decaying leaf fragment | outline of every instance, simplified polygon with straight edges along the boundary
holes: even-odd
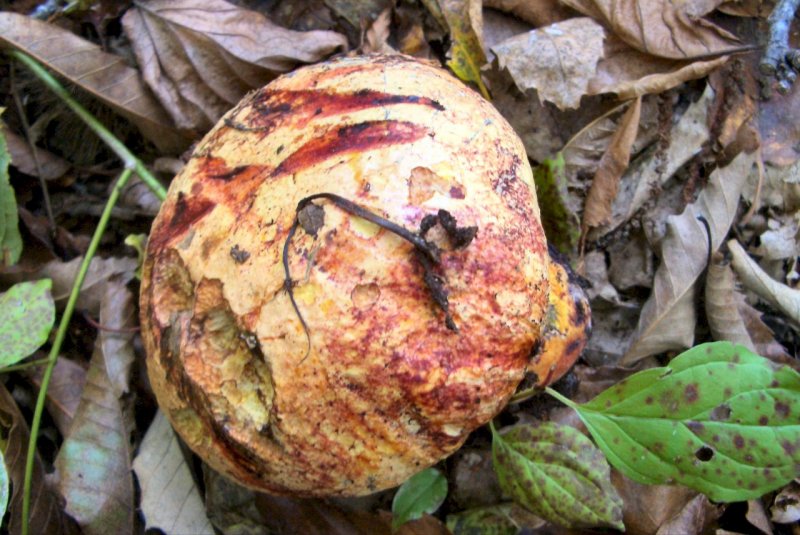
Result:
[[[559,109],[577,108],[583,95],[587,94],[588,84],[595,74],[596,66],[602,56],[605,31],[602,26],[590,18],[583,17],[570,19],[508,39],[492,48],[501,68],[507,68],[519,89],[524,92],[529,89],[536,89],[540,100],[553,102]]]
[[[345,37],[337,33],[325,31],[297,32],[275,25],[260,13],[238,7],[223,0],[200,1],[196,0],[154,0],[136,3],[123,17],[124,29],[133,46],[143,77],[179,127],[203,131],[212,126],[227,109],[240,100],[245,93],[264,84],[279,74],[295,67],[299,64],[317,62],[347,44]]]
[[[628,364],[655,353],[689,347],[693,344],[696,315],[694,299],[695,283],[705,268],[707,259],[707,242],[711,240],[713,251],[718,248],[727,234],[737,210],[740,195],[754,161],[754,156],[742,153],[726,167],[715,170],[695,203],[688,205],[682,214],[668,218],[666,235],[661,243],[661,264],[656,273],[653,290],[643,308],[632,343],[621,362]],[[698,220],[700,215],[710,223],[711,236],[707,236],[705,226]]]

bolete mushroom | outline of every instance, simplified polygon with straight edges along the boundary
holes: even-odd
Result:
[[[457,449],[472,431],[502,410],[528,370],[551,382],[571,365],[583,346],[589,316],[581,296],[570,302],[563,269],[550,262],[530,168],[521,141],[493,106],[440,68],[404,56],[369,56],[341,59],[296,70],[251,93],[206,135],[172,184],[149,237],[141,290],[141,319],[149,376],[160,406],[185,442],[215,469],[252,488],[292,495],[359,495],[394,486]],[[576,340],[556,343],[568,358],[549,353],[556,332],[569,332]],[[559,292],[550,292],[550,276],[560,279]]]

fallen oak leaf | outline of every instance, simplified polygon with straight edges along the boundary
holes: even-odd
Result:
[[[574,17],[575,13],[570,9],[557,0],[485,0],[483,3],[484,7],[510,13],[535,27],[542,27]]]
[[[320,60],[347,44],[345,37],[334,32],[324,31],[299,32],[286,29],[274,24],[260,13],[238,7],[223,0],[184,0],[176,1],[155,0],[147,2],[136,2],[122,19],[124,30],[131,42],[145,80],[179,127],[203,131],[209,128],[250,90],[264,85],[279,74],[289,71],[301,63],[312,63]]]
[[[705,269],[707,258],[707,242],[711,240],[711,249],[716,250],[724,239],[736,214],[740,195],[754,162],[754,156],[742,153],[727,166],[716,170],[710,176],[707,186],[699,195],[696,202],[687,206],[680,215],[668,217],[666,235],[661,243],[661,263],[656,273],[652,292],[644,306],[631,344],[620,363],[629,364],[656,353],[690,347],[694,340],[696,313],[694,304],[695,282]],[[710,223],[710,237],[699,220],[700,215]]]
[[[796,324],[800,324],[800,291],[774,280],[753,260],[749,256],[739,243],[735,240],[728,240],[727,245],[731,255],[731,262],[734,269],[739,276],[744,287],[752,291],[785,315]]]
[[[605,31],[602,26],[590,18],[580,17],[561,22],[510,38],[492,47],[492,52],[497,56],[500,67],[508,70],[518,88],[523,92],[529,89],[536,89],[541,102],[550,101],[562,110],[578,107],[582,96],[587,94],[589,82],[594,75],[597,64],[602,56]]]
[[[715,2],[675,2],[671,0],[651,0],[647,2],[641,2],[630,0],[619,2],[612,0],[563,0],[566,5],[605,24],[618,36],[634,48],[655,56],[674,59],[689,59],[729,53],[741,50],[744,48],[734,35],[702,18],[714,6]],[[701,6],[699,10],[693,11],[694,6]]]
[[[186,149],[192,138],[177,130],[172,122],[165,119],[166,115],[163,107],[152,96],[137,70],[126,65],[122,57],[104,52],[98,46],[54,25],[11,12],[1,12],[0,17],[0,43],[28,54],[72,83],[83,89],[137,126],[144,137],[155,144],[161,152],[176,154]]]

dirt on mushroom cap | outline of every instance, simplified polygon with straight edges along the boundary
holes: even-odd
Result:
[[[249,486],[274,492],[313,495],[357,495],[391,487],[458,448],[470,431],[500,411],[522,377],[548,307],[547,251],[530,170],[521,142],[493,107],[442,70],[403,56],[371,56],[343,59],[298,70],[249,95],[205,137],[175,181],[152,229],[142,286],[142,323],[151,380],[160,404],[184,440],[214,468]],[[308,341],[285,288],[281,253],[301,199],[318,192],[332,192],[406,228],[417,229],[423,217],[444,208],[462,225],[478,226],[477,237],[464,249],[452,249],[442,237],[441,271],[446,277],[451,312],[460,332],[448,330],[423,281],[412,246],[395,235],[320,200],[325,219],[315,236],[299,230],[287,248],[294,296],[308,328]]]

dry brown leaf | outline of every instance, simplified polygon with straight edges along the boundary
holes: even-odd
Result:
[[[69,170],[70,166],[69,162],[44,149],[37,147],[35,156],[30,144],[22,137],[9,130],[6,125],[0,122],[0,130],[5,137],[9,154],[11,155],[11,165],[15,167],[21,172],[33,176],[40,176],[41,170],[41,178],[45,180],[53,180],[61,177]],[[38,167],[36,161],[38,157]]]
[[[124,358],[116,345],[104,343],[100,335],[96,341],[86,380],[86,384],[69,434],[62,445],[55,462],[60,475],[59,489],[66,502],[65,510],[76,520],[87,535],[120,534],[133,533],[135,508],[133,482],[131,472],[131,456],[129,435],[120,401],[121,393],[112,381],[111,374],[117,374],[122,365],[116,361]],[[103,300],[113,307],[116,303],[107,298]],[[107,348],[117,353],[105,353]],[[113,285],[107,284],[106,290]]]
[[[177,154],[186,149],[192,139],[179,132],[167,118],[163,107],[152,96],[137,70],[127,66],[121,57],[103,52],[99,47],[59,27],[11,12],[1,12],[0,17],[0,43],[29,54],[46,66],[80,87],[136,125],[144,137],[154,143],[161,152]]]
[[[21,534],[23,486],[28,444],[30,435],[27,423],[11,395],[1,383],[0,385],[0,425],[7,442],[4,455],[10,481],[12,485],[12,492],[8,507],[8,531],[13,535]],[[65,532],[65,524],[62,511],[56,495],[50,490],[45,481],[45,473],[42,463],[37,453],[34,463],[31,491],[31,503],[29,532],[36,534],[51,534],[58,535]]]
[[[595,239],[614,230],[627,221],[650,199],[653,191],[659,188],[679,169],[700,151],[710,135],[707,125],[708,108],[714,96],[713,90],[708,85],[701,98],[690,106],[670,131],[669,138],[671,142],[665,151],[651,150],[634,161],[621,180],[618,195],[612,206],[611,222],[590,233],[589,239]]]
[[[324,4],[328,7],[338,16],[346,20],[356,29],[363,29],[369,21],[374,20],[383,12],[387,9],[390,9],[393,3],[391,0],[324,0]]]
[[[666,234],[661,243],[661,263],[656,273],[653,290],[643,308],[632,343],[622,360],[621,364],[629,364],[656,353],[687,348],[693,344],[696,319],[694,298],[696,281],[706,267],[707,243],[711,240],[712,250],[716,250],[725,238],[736,213],[742,189],[754,163],[754,156],[742,153],[726,167],[716,169],[710,176],[707,185],[693,204],[688,205],[682,214],[668,217]],[[706,229],[698,219],[701,215],[709,222],[711,235],[707,236]]]
[[[540,27],[547,26],[554,23],[566,20],[574,16],[574,12],[570,9],[566,7],[558,0],[485,0],[483,3],[484,7],[495,9],[512,14],[535,27]]]
[[[632,481],[612,468],[611,475],[612,483],[619,493],[623,500],[623,521],[628,535],[654,535],[660,527],[678,515],[693,498],[697,496],[697,492],[683,486],[673,485],[645,485]]]
[[[67,436],[76,412],[86,380],[86,371],[83,367],[71,360],[64,358],[59,358],[56,362],[47,392],[47,410],[59,431],[63,436]],[[44,372],[44,367],[28,368],[24,373],[38,389]]]
[[[761,501],[756,499],[747,500],[748,510],[747,508],[746,518],[749,523],[757,528],[766,535],[773,535],[773,531],[769,520],[767,517],[765,509]]]
[[[604,28],[586,16],[568,20],[513,37],[493,47],[492,50],[498,59],[499,67],[507,69],[520,90],[536,89],[541,102],[551,101],[560,109],[577,108],[583,95],[587,94],[589,81],[593,78],[597,64],[603,53]]]
[[[701,78],[728,62],[728,56],[705,60],[677,60],[657,57],[640,51],[630,46],[615,35],[609,34],[604,43],[604,57],[599,61],[595,75],[588,84],[588,94],[616,93],[620,99],[628,99],[647,94],[657,94],[677,86],[687,81]]]
[[[774,335],[767,325],[762,321],[760,312],[748,304],[744,296],[736,287],[734,274],[729,264],[721,253],[716,252],[708,269],[705,284],[705,305],[706,315],[712,335],[715,340],[725,340],[740,344],[760,355],[782,363],[786,362],[789,357],[782,345],[775,340]]]
[[[685,506],[676,516],[666,523],[660,526],[655,535],[683,535],[697,533],[705,533],[712,523],[721,516],[724,506],[716,505],[712,504],[705,495],[699,494],[689,501]]]
[[[324,31],[296,32],[275,25],[260,13],[241,8],[222,0],[154,0],[146,2],[135,2],[135,7],[127,12],[123,18],[125,32],[132,44],[145,80],[180,127],[203,131],[209,128],[249,90],[260,87],[281,73],[286,72],[300,64],[319,61],[347,44],[345,37],[334,32]]]
[[[745,288],[753,292],[770,304],[796,324],[800,324],[800,291],[774,280],[753,260],[749,256],[736,240],[729,240],[727,244],[732,258],[732,265]]]
[[[101,301],[99,316],[99,323],[103,328],[98,333],[98,341],[102,351],[107,357],[105,362],[108,379],[118,396],[128,392],[130,379],[130,368],[135,359],[133,345],[134,333],[131,328],[139,324],[133,294],[125,284],[113,279],[107,282]]]
[[[673,59],[690,59],[730,53],[742,48],[738,39],[732,34],[702,18],[707,12],[715,7],[719,2],[705,2],[701,0],[677,2],[670,0],[651,0],[644,2],[636,0],[617,1],[613,0],[562,0],[565,4],[588,16],[592,17],[606,25],[619,37],[633,47],[643,52],[656,56]]]
[[[209,522],[203,502],[189,467],[186,463],[176,436],[163,412],[158,411],[141,444],[137,455],[133,462],[133,467],[141,488],[141,502],[140,506],[147,530],[160,529],[167,533],[190,533],[200,535],[212,535],[214,531]]]
[[[631,150],[637,134],[641,111],[641,97],[639,97],[630,106],[621,119],[617,129],[600,161],[587,196],[583,215],[582,234],[584,238],[589,227],[593,227],[606,223],[611,215],[611,206],[617,194],[620,179],[627,167],[630,159]]]

